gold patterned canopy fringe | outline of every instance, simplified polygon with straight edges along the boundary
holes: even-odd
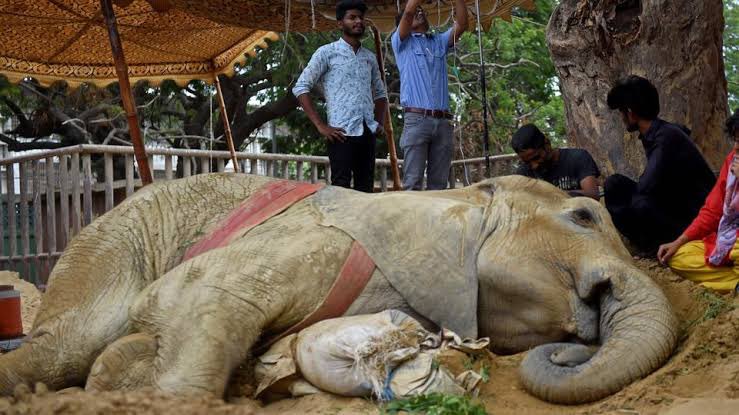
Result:
[[[118,81],[106,27],[101,13],[99,0],[0,0],[0,72],[13,83],[30,76],[47,85],[55,81],[64,80],[73,88],[82,83],[90,83],[103,86]],[[253,54],[256,47],[267,47],[265,40],[278,40],[278,35],[273,32],[215,21],[172,7],[163,12],[155,11],[151,4],[144,0],[115,2],[126,7],[115,6],[115,10],[131,81],[146,79],[155,84],[170,79],[182,85],[194,79],[212,81],[214,73],[232,73],[234,64],[245,60],[245,54]]]
[[[281,32],[289,31],[298,32],[306,32],[314,30],[327,31],[336,29],[335,6],[337,2],[330,0],[195,0],[149,0],[166,8],[176,8],[226,24],[240,25]],[[395,27],[395,18],[404,5],[406,1],[388,0],[365,0],[369,8],[366,16],[383,32],[391,32]],[[487,29],[495,17],[510,21],[512,9],[518,7],[530,10],[534,10],[534,0],[480,0],[481,20],[483,27]],[[441,26],[451,22],[455,0],[425,0],[423,4],[431,25]],[[466,0],[472,21],[475,19],[475,0]],[[285,16],[290,16],[289,22]]]
[[[194,79],[212,81],[214,74],[232,74],[234,63],[245,61],[245,54],[254,54],[256,47],[267,47],[265,40],[278,40],[277,32],[331,31],[336,29],[335,1],[325,0],[114,0],[119,31],[132,82],[145,79],[155,84],[170,79],[182,85]],[[73,88],[82,83],[90,83],[103,86],[118,81],[99,0],[0,0],[0,72],[15,83],[29,76],[46,85],[63,79]],[[394,0],[366,0],[369,7],[367,16],[382,32],[394,30],[398,8],[406,2]],[[480,0],[481,22],[486,29],[496,16],[510,21],[513,7],[534,8],[533,0]],[[424,5],[431,25],[440,26],[451,23],[454,0],[427,0]],[[467,0],[473,23],[475,18],[475,0]]]

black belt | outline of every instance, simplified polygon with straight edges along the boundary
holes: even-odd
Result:
[[[418,108],[410,107],[405,107],[403,110],[410,113],[422,114],[428,117],[438,118],[453,119],[453,115],[447,111],[441,110],[434,110]]]

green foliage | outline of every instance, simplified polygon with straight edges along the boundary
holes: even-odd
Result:
[[[688,335],[690,328],[694,326],[716,318],[723,313],[734,309],[736,306],[731,303],[731,300],[719,295],[712,291],[707,289],[705,289],[695,296],[705,307],[703,314],[685,323],[682,336],[681,341]]]
[[[511,134],[524,123],[536,123],[556,145],[565,142],[564,108],[558,85],[558,79],[546,43],[546,24],[556,4],[555,0],[536,0],[536,11],[529,12],[521,10],[515,12],[512,23],[496,20],[493,26],[483,37],[484,56],[487,67],[488,99],[491,112],[490,127],[491,149],[492,154],[510,152],[509,141]],[[465,116],[463,122],[482,118],[480,97],[472,97],[468,95],[461,101]],[[462,38],[457,53],[451,57],[453,63],[457,56],[479,50],[476,33],[470,32]],[[479,77],[474,77],[464,87],[474,94],[480,94]],[[449,85],[453,94],[465,95],[458,83]],[[482,154],[479,146],[470,148],[467,152],[476,155]],[[470,139],[480,142],[480,131]]]
[[[739,0],[724,0],[724,18],[725,22],[723,44],[724,42],[724,60],[728,91],[730,109],[733,110],[739,107]]]
[[[704,313],[700,319],[700,322],[703,322],[714,319],[721,314],[734,308],[734,305],[727,299],[718,295],[711,291],[705,290],[700,295],[701,302],[705,304],[706,306]]]
[[[487,383],[489,382],[490,378],[490,369],[488,365],[484,363],[481,366],[479,374],[480,374],[482,382]]]
[[[487,413],[483,405],[474,403],[467,397],[439,394],[441,393],[431,393],[433,394],[421,395],[399,400],[392,401],[381,408],[381,414],[393,415],[402,413],[434,415],[486,415]]]

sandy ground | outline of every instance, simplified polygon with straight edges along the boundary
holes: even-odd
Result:
[[[687,415],[739,414],[739,300],[727,295],[717,296],[680,278],[652,261],[641,260],[637,263],[662,287],[674,306],[683,324],[680,344],[670,360],[659,370],[610,397],[588,405],[572,406],[558,406],[541,401],[527,394],[522,388],[518,379],[517,371],[524,354],[502,357],[490,356],[490,381],[482,387],[479,399],[491,415],[550,414],[654,414]],[[248,398],[234,398],[227,401],[209,398],[177,398],[153,391],[88,393],[75,389],[49,393],[42,384],[33,394],[27,389],[17,390],[15,397],[0,398],[0,414],[104,414],[175,413],[179,415],[204,413],[271,414],[375,414],[379,412],[375,404],[367,400],[336,397],[324,394],[280,401],[265,406]],[[32,313],[38,301],[30,302],[23,307],[25,312]]]

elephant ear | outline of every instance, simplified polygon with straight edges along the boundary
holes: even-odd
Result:
[[[315,206],[322,216],[320,224],[341,229],[363,245],[380,270],[411,307],[437,324],[450,329],[465,337],[477,338],[477,307],[478,287],[476,258],[482,244],[484,220],[484,206],[471,202],[463,197],[446,197],[445,192],[402,192],[368,195],[336,187],[328,187],[319,191],[313,198]]]

